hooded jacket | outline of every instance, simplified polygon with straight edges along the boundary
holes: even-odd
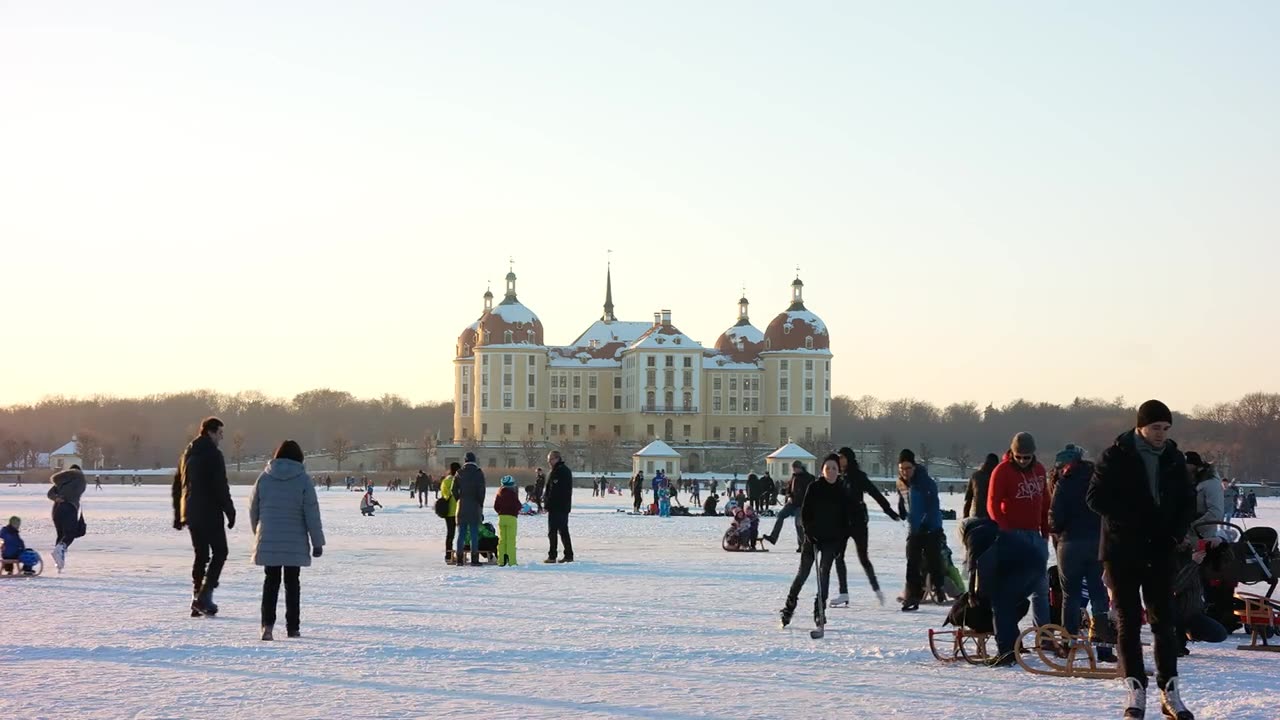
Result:
[[[50,479],[52,486],[46,495],[50,500],[66,502],[78,509],[80,508],[81,498],[86,488],[86,479],[82,471],[74,469],[68,469],[54,474]]]
[[[211,438],[203,434],[193,440],[183,452],[174,482],[173,493],[175,520],[181,523],[196,525],[220,525],[224,514],[229,524],[234,524],[236,512],[231,498],[223,455]]]
[[[1224,517],[1225,500],[1221,481],[1212,465],[1208,465],[1198,471],[1195,478],[1195,511],[1196,515],[1191,524],[1188,540],[1205,539],[1219,537],[1222,527],[1217,525],[1211,526],[1196,527],[1199,523],[1212,522],[1220,522]]]
[[[255,565],[270,567],[306,567],[311,565],[311,548],[324,547],[325,543],[317,495],[312,481],[302,463],[290,459],[278,458],[270,461],[255,483],[251,493],[249,511],[254,540],[252,558]]]
[[[442,479],[440,489],[440,496],[448,501],[448,510],[446,514],[446,518],[456,518],[458,509],[458,502],[454,492],[455,475],[451,474]]]
[[[906,491],[907,503],[907,517],[910,534],[942,530],[942,519],[937,484],[930,476],[925,466],[917,464],[912,478],[907,485]]]
[[[1167,441],[1158,459],[1157,472],[1158,504],[1152,493],[1144,463],[1138,452],[1136,443],[1146,441],[1138,439],[1136,429],[1117,436],[1115,443],[1105,451],[1095,467],[1086,498],[1089,506],[1103,518],[1100,559],[1113,562],[1142,563],[1156,557],[1169,555],[1188,533],[1195,514],[1195,490],[1186,473],[1185,459],[1173,441]]]
[[[1096,559],[1100,539],[1102,521],[1096,512],[1089,508],[1086,498],[1094,467],[1092,463],[1082,460],[1075,460],[1064,466],[1059,473],[1057,482],[1051,498],[1049,520],[1050,532],[1058,537],[1059,554],[1068,546],[1073,550],[1079,550]]]
[[[1037,531],[1046,537],[1049,533],[1049,499],[1047,494],[1045,469],[1037,460],[1028,468],[1024,469],[1018,466],[1010,451],[992,473],[988,490],[987,513],[1002,531],[1019,530]]]
[[[476,463],[465,463],[455,478],[452,488],[452,496],[458,500],[457,513],[457,521],[459,525],[470,524],[479,525],[483,520],[484,502],[486,491],[484,473]]]

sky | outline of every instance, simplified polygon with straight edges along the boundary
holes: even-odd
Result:
[[[834,393],[948,402],[1158,397],[1181,409],[1280,389],[1276,280],[1280,261],[1280,4],[1269,2],[894,3],[592,2],[0,2],[0,299],[0,406],[55,395],[137,395],[202,388],[286,396],[318,386],[422,401],[451,399],[454,343],[514,262],[520,298],[540,316],[551,343],[569,343],[601,313],[605,267],[611,256],[618,316],[642,321],[669,307],[676,325],[708,346],[732,323],[744,287],[759,328],[785,308],[798,265],[809,305],[832,331]]]

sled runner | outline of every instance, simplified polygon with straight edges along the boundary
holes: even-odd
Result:
[[[992,654],[990,644],[994,642],[994,634],[977,632],[961,626],[950,630],[928,630],[928,637],[930,648],[935,657],[946,664],[963,660],[975,665],[983,665]]]
[[[1257,594],[1238,592],[1236,598],[1243,603],[1243,607],[1234,612],[1250,633],[1250,644],[1238,646],[1238,650],[1280,652],[1280,602]]]
[[[727,530],[722,538],[722,548],[727,551],[732,552],[768,552],[761,538],[756,538],[754,546],[743,540],[742,536],[737,533],[735,529],[731,528]]]
[[[1072,635],[1059,625],[1051,624],[1027,629],[1021,634],[1017,642],[1016,662],[1025,670],[1033,674],[1050,676],[1095,679],[1115,679],[1119,677],[1117,664],[1100,663],[1097,652],[1099,645],[1090,641],[1086,635]]]

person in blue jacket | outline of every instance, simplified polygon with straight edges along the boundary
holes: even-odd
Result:
[[[9,523],[0,529],[0,542],[1,547],[0,557],[7,561],[30,560],[23,557],[26,548],[24,540],[20,536],[21,519],[16,515],[9,519]],[[31,562],[23,562],[21,568],[22,574],[31,574],[35,571]],[[13,565],[5,565],[7,572],[13,573]]]
[[[909,529],[907,548],[906,588],[903,599],[902,612],[917,611],[924,594],[924,581],[922,564],[927,566],[935,597],[946,598],[942,583],[946,576],[941,558],[942,518],[936,482],[929,476],[927,468],[916,463],[914,453],[909,449],[903,449],[899,458],[899,483],[905,487],[907,518]]]

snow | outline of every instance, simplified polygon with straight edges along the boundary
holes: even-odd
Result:
[[[852,608],[830,610],[825,640],[810,640],[806,618],[815,583],[806,584],[793,629],[778,630],[776,616],[797,563],[790,523],[771,553],[725,553],[719,548],[726,518],[638,518],[615,511],[631,505],[629,495],[597,499],[578,489],[570,522],[578,563],[554,566],[539,564],[546,551],[545,517],[520,517],[519,568],[446,568],[442,563],[443,521],[401,493],[374,493],[386,507],[371,519],[358,515],[358,493],[319,490],[328,544],[324,556],[302,572],[302,639],[257,641],[261,569],[251,566],[246,487],[233,488],[240,521],[229,534],[231,554],[217,597],[222,612],[217,619],[188,618],[191,552],[186,534],[172,531],[167,486],[89,488],[83,503],[89,534],[70,548],[66,574],[55,575],[48,557],[52,533],[43,485],[32,483],[20,488],[0,486],[0,516],[21,515],[25,540],[43,553],[51,568],[39,579],[0,579],[0,614],[8,621],[0,655],[4,681],[0,717],[33,720],[52,718],[382,718],[521,718],[834,718],[1063,719],[1119,717],[1124,695],[1117,682],[1036,677],[1016,668],[1000,670],[940,664],[927,650],[926,629],[940,626],[945,610],[931,605],[909,615],[876,604],[856,562],[850,562]],[[1276,655],[1237,651],[1238,633],[1221,646],[1193,645],[1191,656],[1180,661],[1184,698],[1202,720],[1265,720],[1280,716]],[[905,529],[877,512],[871,517],[871,554],[891,599],[901,585]],[[1259,523],[1280,526],[1280,499],[1264,498]],[[942,497],[949,508],[961,504],[959,494]],[[948,521],[952,549],[960,548]]]
[[[735,343],[740,337],[744,342],[762,344],[764,341],[764,333],[750,323],[732,326],[722,334]]]
[[[512,324],[519,323],[529,324],[540,323],[536,315],[527,307],[517,301],[505,301],[492,308],[491,313],[501,318],[505,321]]]
[[[759,365],[753,362],[749,363],[736,362],[725,355],[717,354],[704,357],[703,364],[703,370],[760,370]]]
[[[78,444],[76,440],[72,440],[48,454],[52,457],[61,456],[78,456]]]
[[[807,323],[813,330],[815,334],[827,334],[827,329],[824,322],[813,313],[807,310],[790,310],[785,313],[787,319],[784,324],[784,327],[793,327],[794,321],[801,321]]]
[[[808,451],[793,442],[789,442],[766,457],[770,460],[813,460],[817,458]]]
[[[619,321],[608,323],[598,319],[576,340],[572,343],[571,348],[584,348],[589,346],[591,342],[595,341],[602,346],[617,342],[630,345],[653,326],[653,322]]]
[[[632,456],[635,457],[679,458],[680,454],[664,441],[660,440],[655,440]]]
[[[593,358],[583,352],[576,356],[567,358],[557,354],[550,355],[548,362],[548,367],[559,368],[620,368],[621,364],[620,360],[605,358]]]

